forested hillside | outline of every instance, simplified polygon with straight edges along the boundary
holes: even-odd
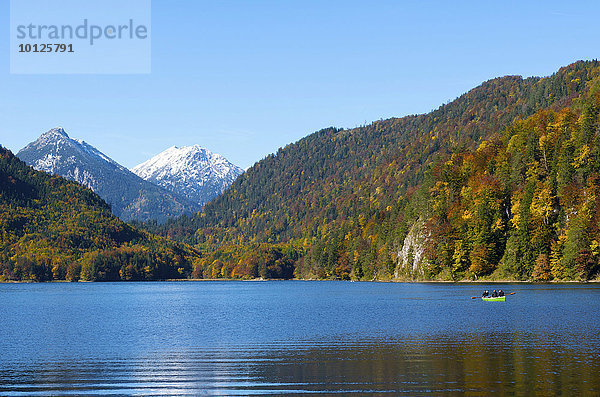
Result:
[[[59,177],[36,171],[18,159],[9,151],[0,146],[0,281],[17,280],[47,281],[52,280],[78,280],[99,281],[122,280],[148,280],[172,278],[185,278],[191,274],[198,253],[189,247],[135,229],[113,216],[108,205],[92,191],[78,184]]]
[[[196,270],[196,276],[227,277],[284,276],[292,263],[296,277],[375,279],[402,278],[456,279],[486,277],[525,279],[586,279],[597,275],[600,246],[597,234],[596,203],[598,180],[598,89],[600,70],[598,61],[575,63],[546,78],[505,77],[491,80],[429,114],[380,121],[352,130],[325,129],[289,145],[256,164],[232,185],[230,189],[193,217],[182,217],[163,226],[147,225],[150,229],[195,244],[207,253]]]

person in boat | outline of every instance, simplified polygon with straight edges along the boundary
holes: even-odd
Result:
[[[498,291],[498,296],[501,297],[505,296],[504,292],[501,290]]]
[[[484,296],[484,298],[489,296],[489,291],[487,290],[485,290],[482,295],[483,298]]]
[[[494,290],[492,294],[492,297],[498,297],[498,294],[496,290]]]

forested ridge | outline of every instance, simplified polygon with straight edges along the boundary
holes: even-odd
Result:
[[[111,214],[110,207],[98,196],[89,189],[60,177],[36,171],[17,158],[8,150],[0,146],[0,281],[23,280],[42,281],[61,280],[78,281],[149,280],[189,277],[199,256],[198,252],[187,246],[136,229],[126,224]]]
[[[600,250],[596,210],[596,190],[599,185],[598,98],[600,67],[597,61],[573,63],[547,78],[504,77],[490,80],[431,113],[379,121],[351,130],[326,128],[282,149],[254,165],[225,192],[193,217],[182,217],[162,225],[146,224],[147,229],[193,244],[205,253],[194,273],[195,277],[284,277],[360,279],[465,279],[488,278],[550,280],[588,279],[597,275]]]

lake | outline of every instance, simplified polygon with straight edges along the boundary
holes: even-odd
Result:
[[[487,395],[491,394],[546,395],[600,395],[600,284],[361,283],[363,282],[310,281],[205,282],[4,284],[0,284],[0,396],[103,395],[341,395]],[[479,295],[486,288],[515,292],[503,302],[483,302],[469,297]]]

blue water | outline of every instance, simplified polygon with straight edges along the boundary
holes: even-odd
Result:
[[[43,284],[0,284],[0,395],[270,395],[330,394],[483,395],[492,393],[515,394],[600,394],[600,285],[592,284],[529,285],[525,284],[432,284],[272,281],[266,282],[59,283]],[[516,293],[503,302],[483,302],[470,296],[478,296],[485,287]]]

